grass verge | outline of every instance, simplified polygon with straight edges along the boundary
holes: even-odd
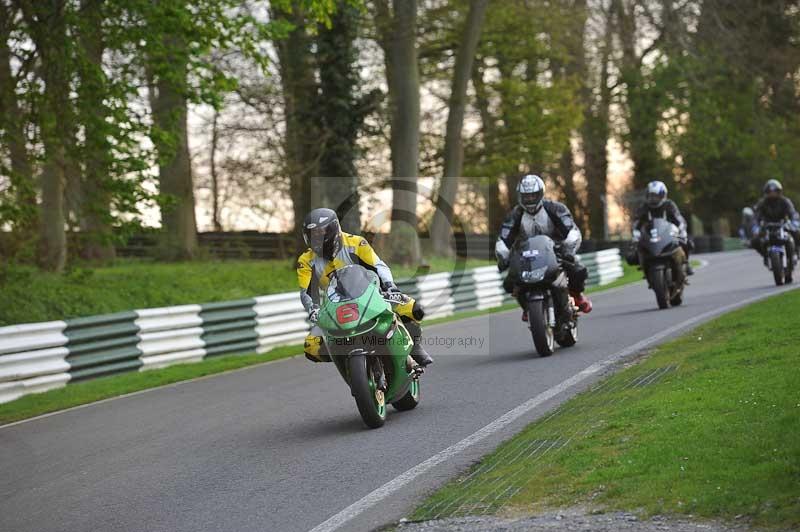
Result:
[[[31,394],[7,403],[0,404],[0,425],[113,397],[177,382],[214,374],[288,357],[302,353],[302,344],[278,347],[264,354],[232,355],[209,358],[199,362],[175,365],[171,367],[143,372],[128,373],[68,384],[66,387],[38,394]],[[454,315],[425,321],[425,327],[468,318],[510,310],[517,307],[517,303],[511,303],[490,309],[460,312]],[[611,284],[594,289],[601,290],[638,280],[640,273],[628,271],[632,268],[625,264],[626,271],[625,276]]]
[[[0,326],[96,315],[134,309],[231,300],[297,290],[295,260],[201,261],[170,263],[135,260],[120,260],[112,266],[89,269],[75,268],[63,275],[41,272],[32,267],[18,266],[0,269]],[[430,273],[454,270],[453,259],[435,258],[428,261]],[[393,271],[398,279],[408,278],[417,273],[417,268],[397,266]],[[494,261],[468,259],[463,267],[470,268],[494,264]]]
[[[797,316],[800,311],[800,292],[793,291],[750,306],[717,319],[660,348],[642,362],[620,372],[565,403],[551,415],[533,424],[490,454],[468,472],[436,492],[413,513],[414,520],[488,513],[531,513],[546,507],[561,507],[582,504],[614,510],[638,510],[645,514],[684,514],[721,519],[746,518],[757,526],[800,527],[800,396],[798,392]]]

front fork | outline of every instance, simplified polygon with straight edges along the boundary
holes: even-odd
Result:
[[[367,367],[371,372],[374,380],[376,389],[385,392],[388,388],[386,377],[381,357],[376,355],[375,351],[369,351],[360,348],[356,348],[351,351],[347,357],[348,361],[352,356],[364,356],[366,361]]]

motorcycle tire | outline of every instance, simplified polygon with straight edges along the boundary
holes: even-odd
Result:
[[[529,323],[534,345],[538,354],[542,357],[546,357],[552,355],[555,349],[554,340],[554,334],[552,329],[548,323],[547,312],[544,304],[544,300],[533,300],[528,302],[528,313]]]
[[[394,408],[399,411],[408,411],[414,409],[419,404],[420,398],[420,384],[418,379],[414,379],[409,386],[409,389],[405,395],[400,399],[392,403]]]
[[[367,367],[367,360],[366,356],[361,355],[359,356],[353,356],[348,360],[351,391],[354,397],[360,414],[365,424],[370,428],[378,428],[384,425],[386,417],[386,408],[385,399],[381,402],[378,397],[375,387],[375,383],[370,372]]]
[[[774,278],[774,281],[777,286],[780,286],[784,284],[784,272],[783,259],[782,255],[778,252],[771,252],[770,255],[770,263]]]
[[[666,270],[662,268],[655,268],[651,270],[649,278],[652,288],[655,293],[659,309],[664,309],[668,308],[670,303],[669,301],[666,274]]]

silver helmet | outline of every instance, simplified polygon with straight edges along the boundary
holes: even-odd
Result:
[[[666,185],[661,181],[652,181],[647,185],[646,199],[647,205],[652,208],[657,208],[662,206],[667,199],[668,191]]]
[[[518,204],[530,214],[534,214],[542,208],[545,191],[545,184],[540,176],[533,174],[528,174],[521,178],[517,187],[517,192]]]

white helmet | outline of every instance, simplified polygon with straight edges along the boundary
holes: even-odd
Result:
[[[665,184],[660,181],[651,181],[647,187],[646,199],[647,205],[651,208],[657,208],[662,206],[666,200],[668,192]]]
[[[749,207],[744,207],[742,211],[742,216],[745,218],[750,218],[754,217],[754,211],[752,208],[748,206]]]
[[[542,206],[545,192],[545,185],[543,180],[538,175],[532,174],[528,174],[521,178],[517,187],[518,204],[530,214],[534,214],[540,210]]]

